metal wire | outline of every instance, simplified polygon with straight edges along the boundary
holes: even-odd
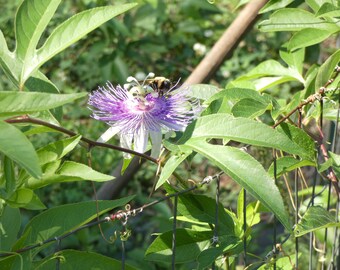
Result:
[[[178,199],[178,195],[174,197],[174,201],[173,212],[174,212],[173,217],[173,222],[172,239],[172,270],[175,270],[176,248],[176,238],[177,220],[177,211]]]
[[[274,214],[273,225],[273,246],[276,247],[277,241],[277,222],[276,217]],[[273,156],[274,174],[274,182],[277,187],[277,165],[276,152],[274,148],[273,151]],[[274,252],[274,260],[273,269],[276,270],[276,255]]]
[[[213,236],[212,245],[215,247],[217,244],[219,240],[218,239],[218,225],[219,219],[218,221],[219,205],[220,187],[220,181],[219,174],[216,179],[216,188],[215,205],[215,211],[214,232]],[[212,266],[212,270],[216,269],[215,268],[215,262],[213,262]]]
[[[243,242],[244,261],[244,265],[246,268],[247,264],[247,240],[246,233],[247,227],[246,210],[246,191],[244,188],[243,197],[243,231],[244,235]]]

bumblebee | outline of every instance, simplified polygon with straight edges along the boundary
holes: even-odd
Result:
[[[168,79],[164,77],[155,77],[153,78],[147,79],[146,78],[145,83],[149,86],[156,92],[160,95],[163,95],[165,91],[166,92],[168,91],[173,87],[173,83]]]

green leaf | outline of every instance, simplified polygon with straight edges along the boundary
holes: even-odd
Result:
[[[4,207],[0,216],[0,250],[3,251],[10,251],[12,246],[15,242],[21,225],[21,218],[19,209],[15,208],[13,208],[8,205]]]
[[[277,130],[283,134],[284,134],[296,145],[297,145],[302,148],[307,152],[309,157],[311,157],[310,161],[314,161],[316,153],[316,148],[315,141],[302,129],[292,125],[285,123],[281,123],[277,128]]]
[[[192,220],[195,222],[205,222],[211,224],[215,224],[216,219],[215,216],[215,212],[216,204],[215,200],[206,196],[202,195],[185,194],[178,197],[178,211],[184,216],[190,220]],[[234,235],[234,223],[232,218],[225,210],[222,204],[220,202],[219,206],[218,219],[218,228],[223,231],[227,234]]]
[[[47,270],[54,269],[56,264],[56,258],[61,258],[60,269],[65,270],[94,270],[98,269],[103,270],[122,269],[122,263],[117,260],[97,253],[86,251],[66,250],[62,250],[43,260],[36,263],[34,269],[39,270]],[[125,263],[124,269],[128,270],[132,270],[136,269],[126,264]]]
[[[292,140],[297,136],[289,134],[289,127],[286,135],[260,122],[245,118],[236,118],[228,114],[216,114],[214,115],[208,115],[199,118],[187,128],[186,132],[180,140],[179,143],[183,143],[190,138],[195,139],[204,139],[213,138],[228,139],[248,144],[279,149],[291,154],[295,154],[308,159],[313,160],[315,157],[314,149],[310,149],[310,145],[313,143],[312,139],[301,130],[299,130],[299,135],[306,135],[302,137],[307,141],[300,145],[297,144]],[[304,148],[306,144],[308,147]]]
[[[308,160],[299,160],[292,157],[286,157],[278,158],[276,161],[276,174],[279,178],[282,174],[287,173],[301,167],[308,166],[315,166],[315,163]],[[272,164],[268,170],[268,174],[269,173],[271,177],[274,177],[274,164]]]
[[[78,181],[83,181],[88,180],[100,182],[112,180],[115,178],[113,176],[104,174],[96,171],[89,167],[83,164],[70,161],[65,161],[61,167],[56,174],[51,175],[47,174],[48,175],[43,175],[42,179],[29,178],[25,186],[29,188],[34,189],[40,188],[47,185],[55,183],[67,182]]]
[[[302,82],[300,83],[304,83],[304,79],[301,75],[297,70],[287,68],[283,66],[278,62],[274,60],[268,60],[261,63],[245,75],[238,78],[238,80],[242,80],[246,79],[247,80],[261,77],[270,76],[288,77],[291,80],[296,80]]]
[[[191,146],[193,150],[208,158],[212,162],[235,180],[239,184],[250,193],[266,207],[275,214],[279,221],[284,225],[287,230],[291,230],[288,215],[285,210],[281,195],[278,189],[275,185],[273,179],[272,180],[260,163],[247,153],[237,148],[227,146],[213,145],[207,143],[201,140],[191,140],[186,143],[186,145]]]
[[[174,154],[169,158],[163,167],[158,181],[157,182],[155,189],[157,189],[162,185],[163,185],[165,181],[167,181],[175,170],[191,153],[191,151],[186,151],[188,152],[183,152]]]
[[[109,20],[118,15],[136,6],[136,3],[117,6],[106,6],[95,8],[81,12],[73,16],[58,26],[51,34],[41,48],[37,50],[37,53],[34,61],[29,61],[25,62],[22,70],[21,83],[25,82],[32,73],[51,58],[83,37],[90,32]]]
[[[228,100],[238,101],[244,99],[252,99],[256,101],[261,103],[268,104],[270,103],[270,98],[269,100],[267,96],[262,95],[258,92],[254,90],[250,89],[242,88],[229,88],[219,92],[212,96],[211,97],[206,103],[209,104],[213,101],[218,99],[225,98]]]
[[[281,58],[286,62],[289,67],[290,68],[296,70],[299,74],[303,74],[303,65],[305,57],[305,49],[302,49],[296,50],[293,52],[287,50],[287,48],[283,47],[285,48],[280,49],[279,53]]]
[[[298,32],[293,35],[289,42],[288,49],[292,51],[301,48],[307,47],[321,42],[326,39],[334,33],[337,32],[320,29],[309,28],[305,28]]]
[[[107,212],[115,208],[123,206],[131,200],[134,196],[129,196],[121,199],[108,201],[90,201],[59,206],[47,210],[32,218],[26,226],[24,230],[23,235],[28,231],[25,241],[19,246],[17,248],[32,244],[35,244],[54,237],[60,236],[87,223],[97,216]],[[99,211],[97,214],[97,202]]]
[[[7,196],[9,196],[15,191],[16,187],[16,178],[14,169],[14,165],[12,160],[6,156],[4,156],[3,163],[3,175],[5,180],[5,184]]]
[[[340,59],[340,49],[339,49],[326,60],[322,65],[319,70],[316,78],[315,87],[316,91],[317,91],[326,84],[331,77],[334,71],[336,66],[339,65]]]
[[[203,84],[193,84],[195,85],[190,85],[189,89],[188,96],[203,100],[207,100],[213,95],[219,92],[219,88],[215,86],[211,85]]]
[[[233,106],[232,110],[232,114],[236,117],[241,117],[250,118],[252,119],[263,114],[270,106],[267,104],[262,103],[252,99],[242,99]]]
[[[39,149],[37,152],[39,159],[41,165],[60,159],[74,149],[79,142],[82,136],[78,135],[73,137],[72,137],[49,144]]]
[[[185,229],[176,229],[176,263],[183,263],[191,261],[195,259],[206,246],[207,248],[210,244],[210,240],[213,235],[212,231],[196,231]],[[172,236],[172,231],[169,231],[158,236],[148,248],[145,254],[145,260],[164,262],[165,261],[171,262],[171,256],[172,252],[171,248]]]
[[[17,189],[6,201],[11,207],[24,207],[32,200],[34,192],[30,189],[24,188],[19,188],[21,189]]]
[[[271,0],[260,10],[259,14],[261,14],[274,10],[286,7],[288,5],[294,1],[295,0]]]
[[[299,237],[310,232],[315,231],[321,229],[332,227],[340,227],[340,223],[336,221],[334,216],[332,215],[326,210],[320,206],[311,206],[304,215],[297,225],[294,230],[294,233],[295,237]]]
[[[302,9],[294,8],[285,8],[277,11],[272,14],[269,19],[261,22],[258,28],[263,31],[299,31],[306,28],[322,29],[331,31],[339,28],[333,23],[322,20],[316,17],[311,13]]]
[[[39,165],[39,161],[37,155],[33,146],[29,140],[19,130],[13,126],[5,122],[0,121],[0,152],[1,152],[24,168],[31,176],[36,178],[40,178],[42,173]]]
[[[337,7],[330,3],[326,2],[320,7],[320,8],[315,15],[317,16],[315,17],[340,17],[340,11],[339,7]]]
[[[21,3],[16,13],[15,22],[16,46],[16,53],[19,58],[28,62],[32,60],[38,43],[40,38],[48,23],[51,19],[61,1],[62,0],[43,1],[45,0],[26,0]]]
[[[65,94],[54,94],[35,92],[2,91],[0,94],[0,116],[8,116],[19,115],[36,112],[38,111],[42,111],[57,107],[73,101],[77,99],[81,98],[87,95],[87,93]]]

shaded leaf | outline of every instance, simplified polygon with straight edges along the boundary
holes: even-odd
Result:
[[[215,200],[206,196],[202,195],[185,194],[178,197],[178,211],[185,217],[194,221],[200,222],[204,222],[212,224],[215,224],[216,219],[215,214],[216,203]],[[223,234],[234,234],[234,223],[232,218],[225,210],[222,204],[219,204],[218,221],[219,225],[218,226],[219,230],[226,232]]]
[[[315,163],[308,160],[300,160],[296,159],[293,157],[281,157],[283,158],[278,158],[276,161],[276,173],[277,177],[279,177],[283,174],[294,170],[301,167],[308,166],[313,166],[317,165]],[[271,177],[274,177],[274,166],[272,163],[268,170],[268,174],[269,173]]]
[[[332,215],[326,210],[320,206],[311,206],[307,211],[294,229],[294,236],[299,237],[310,232],[330,227],[340,227],[340,223],[336,221],[334,216]]]
[[[213,231],[197,231],[186,229],[176,229],[176,252],[175,263],[183,263],[193,261],[197,259],[197,257],[200,253],[211,245],[211,239],[213,235]],[[171,262],[172,256],[172,231],[163,233],[158,236],[148,248],[145,254],[145,258],[146,260],[162,262]],[[224,246],[227,246],[229,250],[235,249],[240,244],[241,240],[237,237],[229,235],[219,235],[219,240],[224,243]]]
[[[15,208],[13,208],[8,205],[4,207],[0,216],[0,250],[3,251],[10,251],[12,246],[15,242],[21,225],[21,218],[19,209]]]
[[[117,260],[97,253],[86,251],[66,250],[58,252],[47,258],[43,260],[36,263],[34,269],[39,270],[47,270],[54,269],[56,264],[56,257],[60,258],[61,261],[60,266],[60,270],[96,270],[98,269],[103,270],[122,269],[122,263]],[[136,269],[125,263],[124,268],[127,270],[131,270]]]
[[[258,200],[266,207],[275,214],[279,221],[284,225],[287,230],[291,231],[288,215],[285,209],[281,195],[278,189],[275,185],[273,179],[272,180],[260,163],[247,153],[239,149],[232,147],[209,144],[201,140],[188,140],[185,145],[191,146],[193,150],[199,153],[207,158],[231,177]]]
[[[45,240],[53,237],[60,236],[74,229],[87,223],[97,216],[107,212],[117,207],[123,206],[131,200],[134,196],[129,196],[121,199],[108,201],[91,201],[71,204],[67,204],[49,209],[32,218],[26,226],[24,230],[23,235],[28,232],[25,240],[18,248],[21,246],[38,243]],[[99,211],[97,214],[97,202]]]

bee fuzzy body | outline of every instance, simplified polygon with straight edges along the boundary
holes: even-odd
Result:
[[[160,95],[162,95],[166,92],[168,92],[173,86],[172,82],[168,79],[164,77],[157,77],[150,79],[146,80],[147,85],[149,86]]]

